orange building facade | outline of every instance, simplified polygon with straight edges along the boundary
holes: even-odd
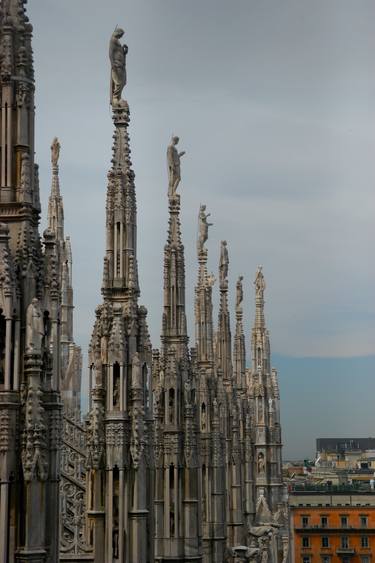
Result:
[[[291,563],[375,563],[375,492],[369,491],[339,490],[341,491],[292,491],[289,498],[291,525]]]

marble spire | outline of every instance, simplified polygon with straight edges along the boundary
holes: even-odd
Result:
[[[181,238],[180,213],[180,195],[174,192],[168,196],[169,214],[169,218],[167,240],[164,250],[164,280],[162,330],[162,334],[161,338],[164,351],[172,347],[175,348],[179,359],[186,356],[188,342],[185,305],[185,269],[184,248]]]
[[[266,327],[264,311],[264,294],[266,287],[266,285],[262,269],[262,266],[258,266],[254,283],[255,291],[255,318],[252,333],[252,340],[251,344],[253,368],[254,371],[270,372],[270,353],[269,334]]]
[[[207,250],[205,246],[208,236],[208,229],[211,225],[206,219],[211,215],[206,213],[206,206],[201,204],[198,219],[198,232],[197,251],[199,268],[198,269],[198,278],[195,290],[195,328],[197,355],[198,366],[208,367],[213,365],[214,357],[213,326],[212,307],[212,289],[216,280],[213,274],[209,274],[207,270]]]
[[[139,293],[137,259],[137,215],[135,185],[135,175],[132,168],[128,129],[130,117],[128,105],[125,101],[122,105],[113,106],[113,115],[114,129],[112,153],[112,166],[108,174],[108,179],[106,205],[106,249],[102,293],[105,298],[115,297],[126,302],[132,301],[136,304]]]
[[[220,373],[226,385],[231,385],[232,381],[232,369],[231,346],[230,314],[228,304],[228,277],[229,257],[227,245],[227,241],[223,240],[221,246],[219,264],[219,279],[220,299],[218,321],[218,327],[216,335],[216,363],[217,369]]]
[[[244,331],[243,326],[243,276],[240,276],[237,281],[236,286],[236,301],[235,305],[236,321],[236,327],[234,339],[233,363],[234,377],[238,389],[243,391],[245,384],[246,356]]]
[[[89,350],[90,376],[90,411],[88,419],[89,480],[93,492],[88,501],[89,525],[92,529],[95,563],[106,561],[134,561],[145,563],[151,559],[151,543],[147,536],[152,520],[152,500],[148,488],[151,482],[150,468],[147,461],[150,457],[151,431],[151,348],[146,320],[147,310],[138,304],[139,290],[137,262],[137,229],[135,177],[132,167],[128,129],[130,117],[128,102],[121,97],[126,80],[125,63],[126,47],[119,42],[124,32],[118,28],[112,35],[110,43],[111,81],[111,102],[114,127],[112,154],[112,165],[108,174],[106,202],[106,250],[104,260],[102,290],[103,302],[96,310],[96,318]]]
[[[52,142],[51,149],[52,179],[51,188],[48,205],[48,213],[47,217],[48,221],[48,227],[55,235],[57,241],[64,241],[64,215],[63,200],[60,193],[59,172],[59,163],[58,165],[60,150],[60,144],[56,136]]]

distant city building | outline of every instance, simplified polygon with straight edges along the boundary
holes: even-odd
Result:
[[[369,485],[346,485],[341,486],[317,485],[292,485],[289,492],[289,499],[291,526],[291,553],[293,563],[371,563],[375,550],[375,494]]]
[[[322,467],[331,467],[344,470],[347,469],[361,469],[366,470],[371,469],[375,469],[375,438],[319,438],[316,442],[317,451],[315,465]]]

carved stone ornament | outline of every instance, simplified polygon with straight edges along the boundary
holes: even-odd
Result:
[[[47,427],[45,423],[45,414],[42,402],[43,393],[40,388],[30,387],[28,391],[25,407],[25,427],[23,435],[22,462],[25,482],[29,482],[35,479],[42,481],[46,481],[48,476],[47,447]]]
[[[52,166],[56,167],[58,164],[60,152],[60,145],[59,141],[57,137],[55,137],[51,145],[51,160]]]
[[[206,206],[201,204],[199,214],[199,224],[198,228],[199,232],[198,241],[198,253],[204,252],[204,245],[208,239],[208,233],[209,227],[213,225],[213,223],[208,223],[207,219],[210,215],[210,213],[206,213]]]
[[[43,316],[38,299],[34,298],[28,307],[26,313],[26,353],[36,355],[41,355],[42,349],[42,343],[44,335],[44,327]]]
[[[224,286],[227,282],[228,273],[229,259],[227,245],[227,240],[226,242],[225,240],[221,242],[221,246],[220,259],[219,266],[220,282],[220,286]]]
[[[181,180],[181,170],[180,159],[185,153],[185,151],[179,152],[176,147],[179,141],[179,136],[172,136],[171,142],[167,150],[168,177],[169,178],[168,189],[168,198],[173,199],[177,194],[177,188]]]
[[[126,56],[128,52],[128,48],[125,44],[121,46],[120,39],[124,36],[124,31],[120,28],[116,28],[111,37],[109,48],[109,56],[111,64],[111,75],[110,98],[110,103],[114,106],[122,105],[123,100],[121,98],[123,89],[126,84]]]

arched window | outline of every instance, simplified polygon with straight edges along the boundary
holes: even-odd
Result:
[[[118,410],[120,407],[120,366],[118,362],[113,363],[113,405],[114,409]]]
[[[143,385],[145,396],[145,405],[147,409],[150,407],[150,382],[148,366],[145,362],[142,367],[142,375]]]
[[[173,388],[170,388],[169,393],[169,422],[172,423],[174,422],[174,418],[175,400],[175,392]]]
[[[202,505],[203,519],[207,521],[207,513],[206,515],[207,507],[207,476],[206,467],[204,463],[202,466]]]
[[[120,222],[116,222],[116,248],[117,250],[115,259],[116,261],[116,277],[120,277],[120,263],[121,259],[120,250],[121,246],[120,245],[120,233],[121,231]]]
[[[206,406],[204,402],[203,402],[201,406],[201,427],[202,431],[205,431],[207,427],[207,421]]]
[[[171,537],[175,537],[175,487],[174,470],[174,466],[172,463],[169,468],[169,476],[170,498],[170,535]]]

